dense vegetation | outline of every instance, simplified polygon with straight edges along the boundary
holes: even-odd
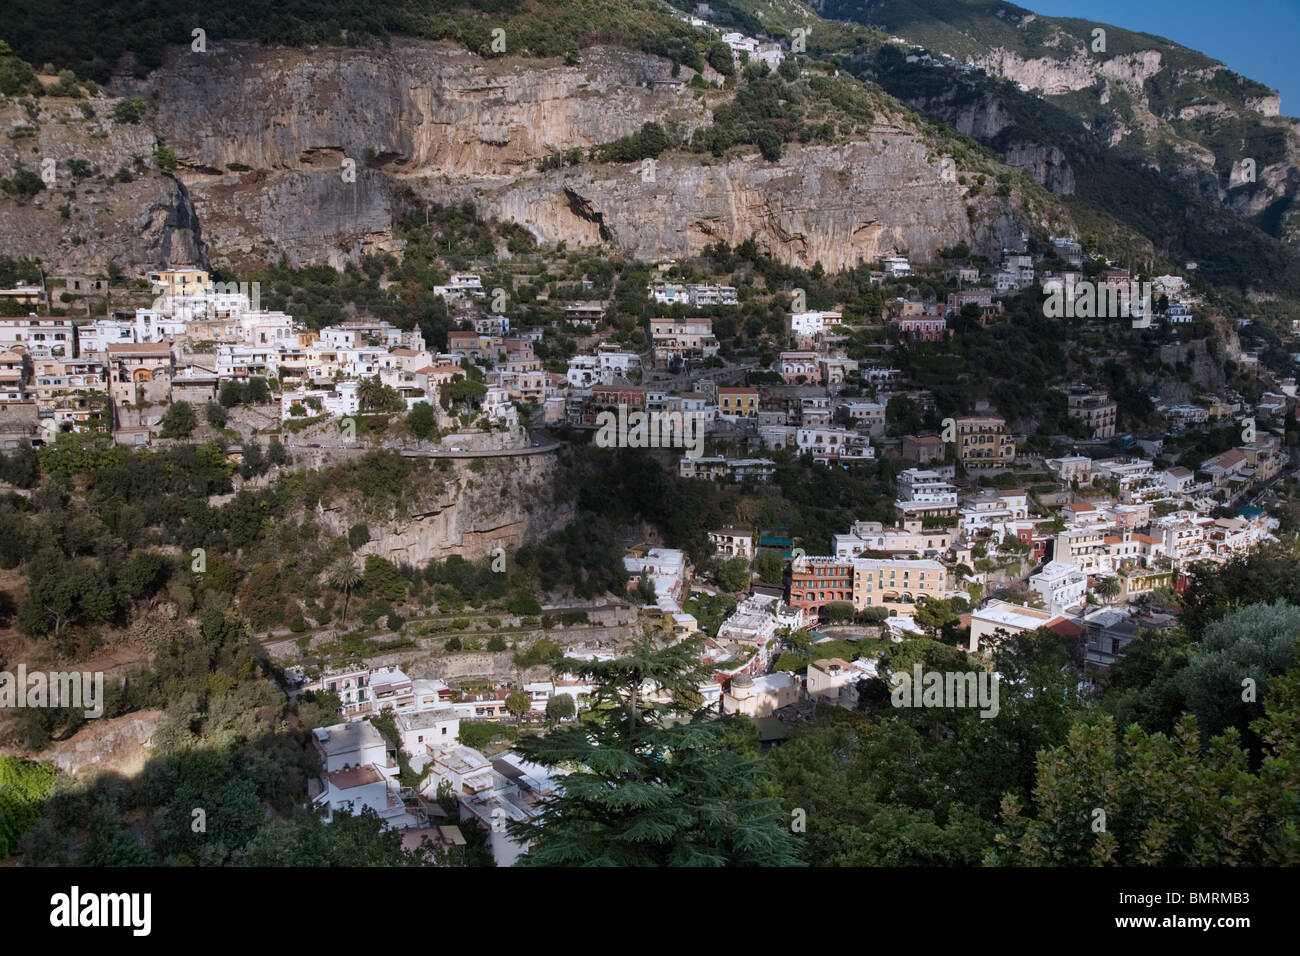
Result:
[[[188,49],[193,29],[205,30],[209,45],[236,38],[278,45],[383,43],[394,35],[453,40],[484,55],[577,56],[579,50],[597,43],[614,43],[654,52],[694,67],[700,66],[695,30],[671,16],[663,5],[647,0],[548,0],[544,3],[502,0],[384,0],[361,7],[318,0],[296,0],[259,6],[254,17],[243,0],[165,3],[154,0],[130,0],[105,11],[101,5],[80,0],[57,0],[52,4],[18,0],[6,10],[5,33],[17,53],[31,63],[52,63],[103,83],[124,54],[130,54],[139,75],[159,66],[169,45]],[[494,48],[493,29],[504,30],[504,51]]]
[[[1004,642],[994,654],[993,667],[1000,676],[1000,712],[986,720],[971,709],[893,709],[884,681],[862,686],[862,713],[819,708],[817,725],[766,755],[769,789],[786,807],[805,809],[809,825],[798,850],[805,861],[834,865],[1293,865],[1300,857],[1294,794],[1300,772],[1296,733],[1300,702],[1300,673],[1294,648],[1300,633],[1300,605],[1262,603],[1291,595],[1281,576],[1296,558],[1293,545],[1285,553],[1263,554],[1238,562],[1225,573],[1226,587],[1261,602],[1242,606],[1214,573],[1198,579],[1188,601],[1202,613],[1182,629],[1139,637],[1093,698],[1077,695],[1076,646],[1049,631],[1030,632]],[[909,670],[914,660],[933,670],[967,669],[963,651],[933,641],[911,640],[900,655],[886,655],[886,673]],[[1243,702],[1243,674],[1254,678],[1258,696]],[[1258,586],[1253,592],[1234,590],[1244,576]]]

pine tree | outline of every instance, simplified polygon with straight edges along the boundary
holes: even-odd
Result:
[[[700,709],[699,683],[708,674],[699,663],[700,640],[694,639],[660,647],[649,635],[638,641],[627,658],[577,663],[570,669],[594,683],[593,710],[603,718],[523,740],[516,747],[526,759],[551,767],[578,768],[563,778],[563,792],[542,802],[540,815],[534,821],[510,823],[511,836],[532,843],[521,865],[692,866],[799,865],[792,836],[775,801],[758,795],[758,761],[733,749],[742,736],[743,718],[710,719]],[[692,713],[688,719],[670,720],[671,713]],[[668,696],[671,705],[650,698]]]

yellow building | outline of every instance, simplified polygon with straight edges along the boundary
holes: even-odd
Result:
[[[879,559],[859,558],[853,560],[853,605],[859,611],[874,607],[883,607],[891,611],[905,614],[910,613],[921,598],[944,599],[949,592],[949,572],[946,566],[937,561],[928,559]]]
[[[1005,419],[995,415],[970,415],[955,418],[958,455],[963,464],[984,465],[1009,465],[1014,461],[1016,450],[1014,438],[1008,433]]]
[[[759,389],[751,387],[718,387],[718,406],[720,415],[742,417],[757,417],[759,402]]]
[[[167,295],[178,296],[201,294],[210,284],[210,275],[204,270],[182,268],[149,273],[148,280],[155,288],[162,287]]]

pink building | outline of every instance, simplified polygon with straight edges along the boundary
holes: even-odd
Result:
[[[821,366],[817,352],[811,351],[784,351],[779,354],[775,369],[786,384],[803,384],[818,385],[822,382]]]
[[[906,316],[896,320],[901,338],[914,336],[921,341],[942,341],[946,338],[947,332],[946,319],[941,317],[937,318],[928,316]]]

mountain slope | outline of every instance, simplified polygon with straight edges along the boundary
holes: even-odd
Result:
[[[1300,240],[1300,210],[1295,201],[1300,185],[1300,121],[1278,115],[1278,94],[1200,53],[1160,37],[1081,19],[1043,17],[1001,0],[814,0],[808,5],[823,16],[869,25],[924,48],[941,60],[945,57],[1024,87],[1081,124],[1097,142],[1113,148],[1166,175],[1187,183],[1199,196],[1247,218],[1270,234],[1294,243]]]

